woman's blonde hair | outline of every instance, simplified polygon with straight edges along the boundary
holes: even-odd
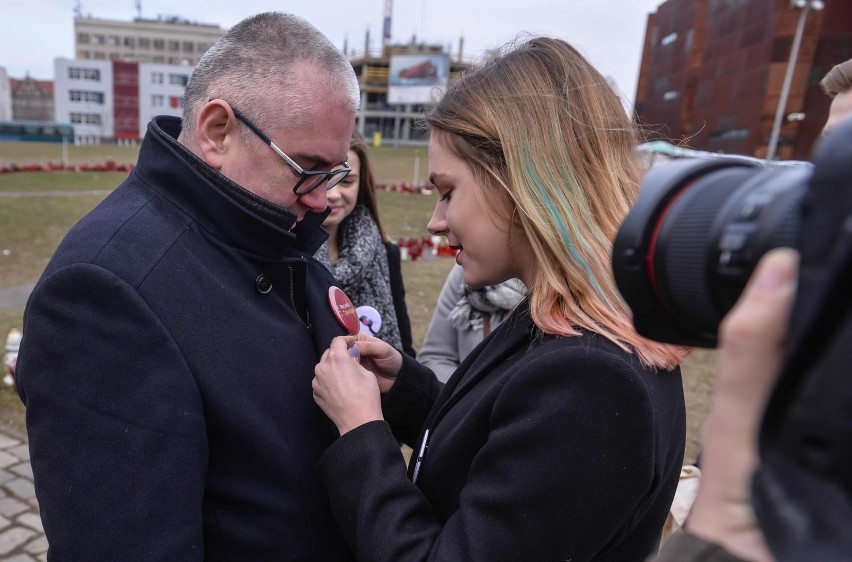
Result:
[[[629,309],[616,287],[611,268],[611,246],[619,226],[637,195],[642,172],[635,154],[637,136],[617,95],[607,81],[571,46],[562,40],[538,37],[507,49],[502,54],[451,83],[441,100],[427,111],[426,122],[453,154],[467,161],[478,180],[479,196],[486,209],[512,228],[520,228],[529,240],[538,265],[528,278],[533,322],[545,333],[571,337],[583,329],[598,333],[626,350],[635,352],[644,364],[657,368],[672,368],[684,357],[686,349],[646,340],[635,332]],[[505,195],[494,197],[494,189]]]

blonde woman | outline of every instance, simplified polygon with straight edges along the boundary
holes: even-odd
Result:
[[[360,366],[348,355],[355,338],[335,338],[315,369],[314,397],[341,433],[318,464],[338,522],[359,560],[502,560],[641,561],[654,551],[675,490],[683,459],[685,419],[679,364],[685,350],[644,340],[633,329],[629,311],[617,290],[609,267],[612,241],[637,192],[641,172],[634,158],[635,134],[620,102],[603,77],[571,46],[560,40],[535,37],[454,82],[426,118],[431,130],[429,175],[440,197],[428,226],[431,233],[448,236],[468,285],[479,287],[518,278],[529,288],[529,296],[470,354],[444,386],[428,370],[377,339],[359,336]],[[395,439],[411,444],[414,452],[407,473]]]

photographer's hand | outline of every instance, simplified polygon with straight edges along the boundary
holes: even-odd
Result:
[[[798,258],[795,250],[777,249],[763,257],[739,301],[725,318],[720,328],[719,364],[712,407],[702,429],[702,479],[698,493],[685,527],[689,533],[719,544],[730,553],[747,560],[762,561],[772,560],[752,511],[750,501],[750,489],[752,474],[758,463],[757,439],[763,412],[782,365],[787,336],[790,311],[794,299]]]

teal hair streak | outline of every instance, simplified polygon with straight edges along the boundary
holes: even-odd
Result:
[[[578,226],[574,220],[574,214],[564,191],[557,190],[558,201],[553,201],[544,183],[538,174],[529,153],[525,153],[522,158],[526,172],[534,189],[543,203],[552,223],[557,226],[562,240],[568,250],[571,257],[583,270],[596,293],[609,306],[609,300],[601,288],[597,278],[591,269],[587,261],[578,250],[577,245],[571,233],[579,231]],[[566,182],[572,191],[579,194],[580,190],[577,180],[570,167],[563,178],[558,179]],[[565,223],[563,216],[568,217],[570,225]],[[560,207],[565,213],[559,212]]]

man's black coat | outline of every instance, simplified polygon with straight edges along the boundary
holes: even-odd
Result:
[[[20,394],[27,407],[27,424],[36,491],[53,560],[333,560],[349,558],[332,518],[313,465],[337,433],[312,400],[311,381],[318,358],[332,337],[344,333],[327,304],[331,275],[310,256],[325,237],[321,215],[308,216],[292,233],[293,215],[248,193],[205,165],[176,141],[179,120],[159,117],[150,123],[137,166],[124,183],[67,234],[28,302],[18,371]]]

